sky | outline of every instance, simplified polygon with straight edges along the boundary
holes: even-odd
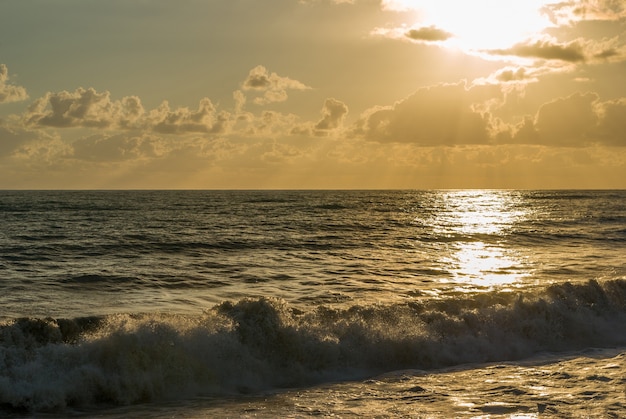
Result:
[[[626,188],[626,2],[619,0],[123,0],[0,0],[0,189],[354,189],[509,188],[539,189],[570,188]]]

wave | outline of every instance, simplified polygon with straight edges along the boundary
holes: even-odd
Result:
[[[593,347],[620,347],[626,344],[626,280],[619,279],[600,283],[595,281],[579,284],[564,283],[524,294],[502,293],[482,294],[443,300],[417,300],[405,304],[358,306],[342,309],[320,306],[304,310],[278,299],[264,298],[224,302],[195,316],[160,313],[126,314],[68,319],[38,318],[15,319],[0,326],[0,407],[13,411],[61,411],[69,407],[103,405],[124,405],[162,399],[203,395],[230,395],[287,387],[304,386],[331,380],[362,378],[369,375],[403,369],[431,369],[460,364],[521,359],[543,351],[570,351]]]

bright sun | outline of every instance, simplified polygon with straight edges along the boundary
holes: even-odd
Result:
[[[433,26],[454,35],[445,43],[465,50],[477,52],[484,50],[506,48],[523,41],[539,33],[551,25],[547,15],[541,13],[541,7],[556,1],[536,0],[418,0],[385,0],[385,6],[390,9],[401,10],[412,10],[416,12],[418,20],[414,26],[419,27]]]

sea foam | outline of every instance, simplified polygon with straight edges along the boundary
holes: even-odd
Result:
[[[224,302],[196,315],[181,315],[162,313],[138,313],[68,319],[17,319],[0,326],[0,404],[4,409],[34,411],[61,411],[69,406],[124,405],[161,399],[213,395],[247,394],[270,389],[305,386],[326,381],[359,378],[401,369],[431,369],[460,364],[521,359],[542,352],[572,351],[592,347],[618,347],[626,345],[626,279],[601,282],[592,281],[582,284],[566,283],[527,293],[495,292],[442,300],[416,300],[405,304],[356,306],[342,310],[321,305],[305,311],[279,299],[263,298]]]

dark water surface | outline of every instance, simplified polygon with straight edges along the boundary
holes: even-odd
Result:
[[[626,191],[538,191],[462,190],[458,191],[0,191],[0,215],[0,405],[12,410],[65,412],[86,406],[115,406],[203,395],[212,399],[370,376],[405,369],[430,370],[465,364],[525,359],[547,351],[557,353],[626,345]]]

